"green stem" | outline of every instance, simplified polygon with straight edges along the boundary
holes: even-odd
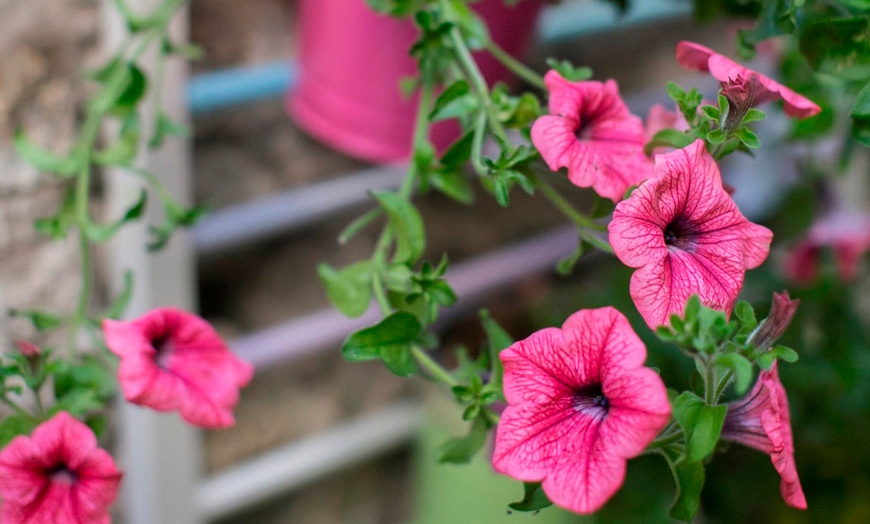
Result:
[[[577,227],[580,237],[604,252],[613,254],[613,250],[609,243],[591,233],[591,231],[606,231],[606,227],[598,224],[580,213],[554,188],[535,173],[530,176],[535,185],[548,200],[561,212],[573,221]]]
[[[423,349],[416,345],[412,345],[412,352],[418,364],[422,368],[433,378],[451,387],[459,385],[457,381],[452,377],[448,371],[430,357]]]
[[[705,391],[705,402],[709,405],[714,405],[716,401],[715,392],[717,388],[715,375],[712,364],[708,358],[704,363],[705,365],[705,375],[704,379]]]
[[[681,430],[678,430],[674,432],[663,436],[656,439],[648,445],[646,449],[647,451],[663,447],[669,444],[677,442],[683,438],[683,434]]]
[[[490,39],[484,48],[504,65],[529,83],[540,89],[545,90],[546,86],[542,76],[512,56],[492,41]]]
[[[386,316],[391,312],[391,306],[384,292],[384,289],[377,269],[373,272],[372,285],[374,295],[383,315]]]
[[[714,402],[718,402],[728,385],[733,377],[734,373],[732,369],[728,369],[724,375],[722,379],[717,386],[715,390],[714,397]]]

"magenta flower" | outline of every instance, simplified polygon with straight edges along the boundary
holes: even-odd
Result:
[[[497,428],[493,463],[496,470],[522,481],[541,482],[543,490],[555,504],[579,513],[591,513],[601,507],[623,484],[627,459],[640,454],[668,421],[671,412],[663,382],[655,372],[642,366],[647,350],[623,315],[611,307],[590,310],[581,310],[569,317],[561,328],[544,328],[500,353],[505,366],[504,391],[508,403]]]
[[[119,369],[119,381],[128,401],[162,411],[179,410],[183,419],[193,425],[209,428],[223,428],[234,424],[233,410],[239,399],[239,388],[248,384],[253,374],[253,367],[234,356],[209,323],[196,315],[174,308],[161,308],[150,311],[136,320],[124,321],[105,320],[103,325],[106,343],[110,350],[121,358]]]
[[[616,202],[621,200],[626,190],[652,175],[651,162],[642,152],[646,141],[643,125],[639,117],[632,115],[619,95],[617,83],[611,79],[604,83],[593,81],[570,82],[551,69],[544,78],[549,94],[549,114],[537,119],[531,129],[532,141],[549,167],[555,171],[562,167],[567,167],[569,180],[579,187],[591,187],[600,195]]]
[[[706,47],[696,43],[686,41],[682,41],[677,44],[676,51],[677,62],[682,66],[689,69],[701,71],[707,71],[727,89],[735,83],[742,86],[752,87],[752,105],[757,105],[782,98],[785,113],[790,116],[800,118],[810,117],[819,113],[821,108],[810,100],[768,77],[740,65],[729,58],[719,54]],[[753,74],[756,78],[754,82],[749,82]]]
[[[697,140],[686,148],[656,157],[654,178],[647,180],[632,193],[630,197],[616,206],[609,228],[609,240],[617,257],[628,266],[639,269],[631,277],[630,293],[640,313],[651,328],[668,324],[671,313],[682,315],[688,298],[697,293],[705,306],[729,312],[742,286],[745,271],[761,264],[767,257],[772,234],[768,229],[750,222],[743,216],[723,187],[718,167],[704,147],[703,141]]]
[[[4,524],[71,524],[75,523],[106,524],[110,522],[109,508],[116,497],[122,476],[111,456],[97,445],[96,437],[86,425],[65,412],[61,412],[36,428],[31,436],[17,436],[0,453],[0,496],[2,503],[0,518]]]
[[[721,434],[721,438],[737,442],[760,451],[770,454],[772,463],[781,477],[781,494],[787,504],[798,509],[806,509],[807,505],[796,468],[788,402],[785,390],[779,378],[775,361],[773,367],[768,371],[762,371],[752,391],[744,398],[728,404],[728,410]]]
[[[817,221],[810,229],[806,237],[787,254],[784,263],[785,275],[791,280],[804,285],[809,285],[817,280],[819,263],[824,249],[831,249],[838,276],[841,281],[846,282],[853,280],[858,275],[861,257],[870,249],[870,215],[849,209],[836,208]]]

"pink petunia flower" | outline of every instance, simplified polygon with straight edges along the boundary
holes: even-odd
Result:
[[[797,472],[796,467],[788,401],[785,390],[779,378],[775,361],[773,367],[768,371],[762,371],[752,391],[744,398],[728,404],[728,410],[721,434],[721,438],[737,442],[760,451],[770,454],[772,463],[781,477],[781,494],[787,504],[798,509],[806,509],[807,505]]]
[[[30,437],[16,436],[0,453],[0,496],[2,503],[0,518],[4,524],[71,524],[75,523],[106,524],[110,522],[109,508],[116,498],[122,476],[111,456],[97,445],[96,437],[86,425],[65,412],[60,412],[51,419],[38,426]]]
[[[209,323],[196,315],[174,308],[161,308],[150,311],[136,320],[128,321],[105,320],[103,325],[106,343],[110,350],[121,358],[119,369],[119,381],[128,401],[162,411],[179,410],[183,419],[193,425],[209,428],[223,428],[234,424],[233,409],[239,400],[239,388],[245,386],[252,378],[253,366],[235,357]]]
[[[861,258],[870,248],[870,215],[853,210],[839,207],[820,218],[811,228],[805,239],[790,250],[784,261],[784,270],[787,278],[802,285],[810,285],[818,279],[818,270],[823,249],[831,249],[839,279],[845,283],[857,277]]]
[[[640,313],[651,328],[668,324],[671,313],[681,315],[689,297],[697,293],[705,306],[729,312],[742,286],[745,271],[761,264],[767,257],[772,234],[767,228],[748,222],[723,188],[718,167],[704,147],[703,141],[697,140],[686,148],[656,157],[655,166],[656,177],[648,180],[636,189],[630,197],[616,206],[609,228],[609,240],[617,257],[628,266],[639,269],[631,277],[630,293]]]
[[[544,76],[549,95],[549,114],[537,119],[531,129],[532,141],[549,167],[555,171],[562,167],[567,167],[569,180],[579,187],[591,187],[600,195],[616,202],[621,200],[626,190],[652,175],[651,162],[642,152],[646,141],[643,125],[639,117],[632,115],[619,95],[617,83],[611,79],[606,82],[589,81],[571,82],[563,78],[558,72],[551,70]]]
[[[696,43],[686,41],[682,41],[677,44],[676,51],[677,62],[682,66],[689,69],[701,71],[709,71],[715,79],[722,83],[726,88],[735,82],[743,86],[753,75],[757,78],[753,81],[752,105],[758,105],[766,102],[782,99],[785,113],[790,116],[800,118],[810,117],[819,113],[821,108],[810,100],[766,76],[744,67],[725,56],[717,53],[706,47]]]
[[[500,357],[505,366],[504,391],[508,404],[497,427],[493,464],[496,470],[519,480],[530,482],[541,481],[543,490],[555,504],[579,513],[591,513],[601,507],[623,484],[627,460],[640,454],[667,422],[671,411],[664,384],[655,372],[642,366],[646,358],[646,349],[623,315],[612,307],[582,310],[570,316],[561,328],[543,329],[503,350]]]

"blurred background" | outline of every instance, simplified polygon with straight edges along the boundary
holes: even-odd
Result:
[[[675,489],[665,462],[654,455],[631,460],[625,486],[598,516],[583,519],[549,508],[536,515],[508,514],[507,504],[522,498],[522,484],[494,475],[484,457],[469,466],[435,465],[434,450],[444,439],[467,432],[457,407],[422,380],[404,380],[390,374],[379,362],[347,364],[338,351],[346,334],[376,320],[374,313],[349,321],[331,309],[315,269],[321,261],[339,267],[367,257],[377,239],[372,228],[341,247],[336,237],[355,218],[372,207],[366,189],[397,187],[410,138],[380,137],[384,129],[404,130],[412,101],[364,88],[388,73],[408,74],[402,53],[390,53],[414,30],[391,20],[360,23],[362,0],[193,0],[177,32],[205,50],[202,59],[169,68],[163,97],[193,133],[143,161],[173,180],[193,204],[207,206],[212,212],[189,233],[173,238],[168,255],[146,262],[144,249],[128,242],[107,247],[100,270],[105,295],[113,290],[119,267],[133,259],[143,274],[136,284],[149,291],[139,304],[189,304],[197,308],[258,371],[236,410],[237,426],[225,431],[203,433],[180,427],[174,414],[143,420],[135,407],[121,407],[113,440],[126,467],[125,495],[117,510],[117,522],[350,524],[440,523],[664,522]],[[784,342],[800,352],[800,362],[780,367],[790,397],[797,462],[810,510],[793,511],[780,500],[777,475],[766,455],[736,446],[711,461],[698,522],[870,522],[870,352],[867,335],[870,290],[864,264],[850,279],[837,270],[835,244],[815,246],[816,276],[788,280],[787,260],[812,223],[835,207],[866,212],[868,152],[859,145],[842,170],[842,130],[825,134],[839,114],[788,47],[761,52],[752,67],[787,80],[827,107],[822,117],[794,126],[768,105],[769,119],[759,125],[763,146],[757,157],[730,160],[722,168],[745,215],[774,229],[774,248],[766,265],[748,274],[744,294],[764,317],[773,291],[788,290],[803,302]],[[91,0],[0,0],[0,306],[71,310],[79,286],[75,240],[48,242],[33,229],[32,221],[55,210],[63,188],[14,157],[13,132],[22,125],[37,142],[60,150],[70,145],[88,89],[82,70],[96,66],[119,30],[108,3]],[[426,221],[429,261],[448,253],[452,265],[447,275],[461,301],[439,324],[445,363],[453,364],[451,348],[461,345],[476,350],[484,340],[476,310],[484,308],[517,339],[541,327],[557,325],[579,308],[613,305],[627,314],[649,348],[649,364],[660,368],[670,387],[686,388],[692,362],[652,338],[628,296],[629,269],[602,255],[585,256],[569,278],[555,275],[554,264],[577,246],[574,232],[548,203],[515,191],[506,210],[482,190],[469,207],[430,192],[416,201]],[[635,0],[623,16],[610,1],[568,0],[556,4],[538,4],[505,32],[533,68],[543,73],[547,56],[592,67],[596,79],[615,78],[633,113],[643,116],[654,102],[669,105],[664,86],[670,79],[714,97],[718,86],[708,77],[679,69],[673,57],[676,43],[687,38],[734,57],[734,34],[741,21],[722,17],[704,24],[692,20],[693,1]],[[107,209],[125,192],[106,178],[95,187]],[[27,327],[9,319],[0,327],[4,341],[26,336]],[[383,116],[380,127],[358,127]],[[571,194],[584,209],[592,202]],[[332,38],[337,51],[323,51]]]

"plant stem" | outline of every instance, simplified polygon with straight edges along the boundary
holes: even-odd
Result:
[[[728,385],[733,377],[733,370],[729,368],[724,375],[722,379],[717,386],[715,390],[714,397],[714,402],[718,402],[725,390]]]
[[[717,388],[715,375],[712,364],[708,358],[704,361],[705,367],[705,376],[704,380],[705,390],[705,401],[708,405],[712,405],[716,404],[715,391]]]
[[[577,227],[580,236],[591,244],[605,252],[613,254],[613,250],[609,243],[599,238],[589,231],[606,231],[605,227],[596,223],[589,218],[580,213],[554,188],[535,173],[530,176],[535,185],[548,200],[561,212],[573,221]]]
[[[420,367],[427,371],[431,377],[451,387],[458,385],[458,384],[448,371],[430,357],[430,355],[417,345],[412,345],[412,353]]]
[[[545,90],[546,86],[542,76],[512,56],[492,41],[490,39],[485,46],[486,50],[504,65],[529,83],[540,89]]]
[[[656,439],[648,445],[646,449],[650,450],[663,447],[667,445],[678,441],[683,438],[683,434],[681,430],[678,430],[674,432]]]

